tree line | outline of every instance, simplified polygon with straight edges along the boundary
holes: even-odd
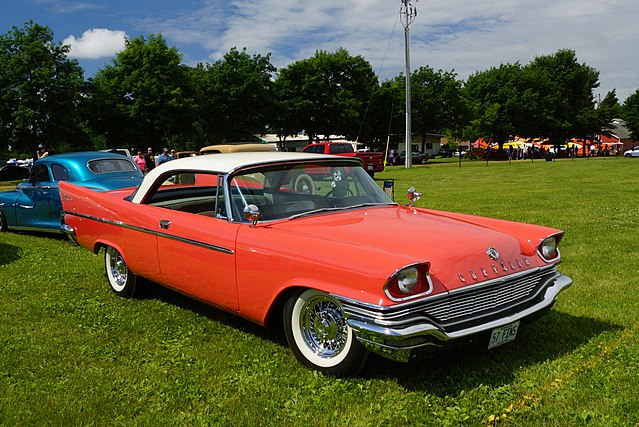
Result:
[[[192,67],[182,64],[182,56],[177,48],[168,46],[161,34],[126,39],[125,49],[92,77],[86,79],[78,61],[68,57],[70,47],[54,41],[52,29],[29,21],[0,37],[0,153],[29,154],[40,144],[59,152],[122,147],[195,149],[218,142],[253,140],[255,135],[277,134],[281,140],[304,131],[310,141],[326,135],[342,135],[377,149],[383,149],[389,136],[396,142],[404,140],[405,80],[403,75],[381,82],[363,56],[353,56],[341,48],[334,52],[318,51],[310,58],[300,60],[278,70],[270,61],[270,55],[253,54],[233,47],[221,60]],[[573,50],[560,50],[551,55],[537,57],[528,64],[505,64],[475,73],[462,82],[453,71],[436,70],[424,65],[411,73],[413,137],[440,133],[459,140],[473,140],[480,137],[502,144],[512,136],[548,138],[557,144],[573,137],[588,137],[610,127],[613,118],[624,118],[633,137],[639,140],[639,89],[620,104],[614,89],[599,102],[593,93],[599,85],[599,71],[578,61]]]

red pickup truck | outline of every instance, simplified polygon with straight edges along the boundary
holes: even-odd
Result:
[[[384,154],[380,152],[373,152],[369,151],[363,152],[355,152],[352,143],[326,141],[325,142],[321,142],[310,144],[303,148],[301,152],[323,154],[328,154],[349,157],[357,157],[362,161],[364,168],[372,178],[375,172],[382,172],[384,169]]]

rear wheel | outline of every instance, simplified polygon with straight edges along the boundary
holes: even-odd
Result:
[[[137,278],[132,272],[130,272],[122,256],[115,247],[107,246],[105,252],[105,268],[110,287],[117,295],[128,298],[134,295]]]
[[[338,301],[327,294],[316,290],[305,290],[297,293],[288,300],[284,308],[284,327],[287,340],[295,355],[304,365],[330,375],[342,376],[347,375],[355,375],[363,366],[368,356],[368,352],[355,337],[351,328],[347,325],[345,315]]]

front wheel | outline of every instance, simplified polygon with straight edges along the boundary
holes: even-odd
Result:
[[[127,266],[121,254],[114,247],[108,246],[105,251],[105,264],[106,274],[111,288],[117,295],[128,298],[133,296],[136,286],[136,275],[129,271]]]
[[[297,293],[287,300],[284,309],[284,327],[287,340],[295,355],[304,365],[330,375],[342,376],[347,375],[355,375],[363,366],[368,356],[368,352],[355,337],[353,332],[347,324],[344,313],[338,301],[323,292],[315,290],[305,290]]]

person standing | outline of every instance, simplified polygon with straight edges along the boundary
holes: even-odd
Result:
[[[137,156],[133,157],[135,162],[143,173],[147,172],[145,156],[143,155],[142,151],[138,151],[138,152]]]
[[[144,157],[145,161],[146,169],[147,172],[152,170],[155,166],[155,157],[153,154],[153,148],[149,147],[145,156]]]
[[[157,164],[160,165],[166,162],[171,160],[171,159],[168,154],[168,149],[166,148],[164,148],[162,152],[163,153],[159,155],[157,160]]]
[[[45,146],[41,144],[38,147],[38,159],[42,158],[47,157],[49,153],[48,152],[46,146]]]

